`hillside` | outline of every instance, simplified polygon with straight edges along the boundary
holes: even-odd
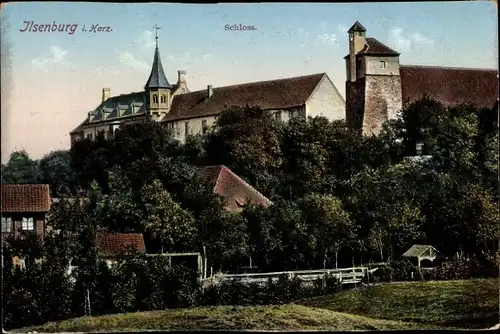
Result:
[[[35,331],[39,332],[114,331],[161,330],[214,330],[218,329],[235,330],[243,329],[252,330],[366,330],[464,328],[489,328],[498,323],[499,296],[497,279],[474,279],[468,280],[429,282],[412,282],[392,283],[351,290],[327,296],[308,299],[282,306],[225,306],[130,313],[73,319],[46,324],[42,326],[20,329],[13,332]]]
[[[54,323],[49,323],[42,326],[16,330],[15,332],[26,332],[30,331],[45,332],[68,332],[97,331],[108,332],[113,331],[162,330],[228,330],[243,329],[266,330],[371,330],[406,329],[416,328],[415,325],[397,321],[373,319],[361,316],[344,314],[319,308],[315,308],[291,304],[279,306],[258,306],[236,307],[227,306],[203,308],[180,309],[100,316],[96,317],[72,319]]]
[[[298,303],[306,306],[322,308],[333,311],[356,314],[379,319],[395,320],[421,324],[436,327],[481,328],[487,328],[493,326],[499,322],[498,314],[499,306],[499,279],[473,279],[469,280],[417,282],[408,282],[379,285],[363,289],[347,291],[332,295],[305,300]]]

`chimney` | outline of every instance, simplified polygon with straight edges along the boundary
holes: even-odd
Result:
[[[184,70],[179,70],[178,73],[178,84],[180,85],[181,83],[185,84],[186,82],[186,71]]]
[[[210,98],[213,94],[213,87],[212,85],[208,85],[207,88],[207,98]]]
[[[102,91],[102,102],[105,102],[110,96],[110,88],[103,88]]]

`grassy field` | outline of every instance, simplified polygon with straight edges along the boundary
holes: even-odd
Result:
[[[448,281],[434,282],[410,282],[381,285],[342,292],[328,296],[309,299],[282,306],[215,307],[167,310],[81,318],[46,324],[42,326],[15,330],[14,332],[25,332],[29,331],[48,332],[95,331],[108,332],[112,331],[165,330],[253,329],[258,330],[386,330],[394,329],[488,328],[498,323],[499,297],[498,279]]]
[[[454,327],[470,329],[479,328],[487,328],[499,323],[499,279],[475,279],[473,280],[441,281],[437,282],[410,282],[379,285],[367,288],[342,292],[338,294],[306,300],[298,303],[305,306],[318,307],[333,311],[356,314],[378,319],[396,320],[425,325],[441,327]]]
[[[307,307],[299,305],[290,304],[279,306],[214,307],[204,308],[180,309],[100,316],[74,319],[53,323],[49,323],[42,326],[16,330],[13,332],[21,332],[25,333],[29,331],[46,332],[98,331],[105,332],[117,331],[158,330],[226,330],[244,329],[265,330],[378,330],[401,329],[415,329],[415,325],[397,321],[373,319],[361,316],[344,314],[320,308]]]

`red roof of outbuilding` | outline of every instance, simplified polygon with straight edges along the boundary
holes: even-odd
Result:
[[[226,199],[226,209],[229,211],[239,211],[248,200],[251,204],[268,206],[273,203],[263,195],[234,173],[228,168],[222,165],[215,165],[200,168],[200,174],[208,181],[214,185],[214,192],[220,195]]]
[[[143,235],[140,233],[125,233],[121,234],[103,233],[99,233],[97,236],[97,244],[99,255],[105,257],[114,257],[123,255],[131,251],[135,251],[145,253],[145,245]]]

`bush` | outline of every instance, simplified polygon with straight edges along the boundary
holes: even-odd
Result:
[[[389,264],[385,264],[380,266],[379,266],[377,270],[372,274],[372,278],[374,283],[389,282],[393,281],[394,271],[394,270]]]
[[[436,267],[432,275],[432,279],[437,280],[447,280],[466,279],[484,276],[484,269],[479,261],[475,259],[463,258],[445,261],[440,265],[441,266]]]

